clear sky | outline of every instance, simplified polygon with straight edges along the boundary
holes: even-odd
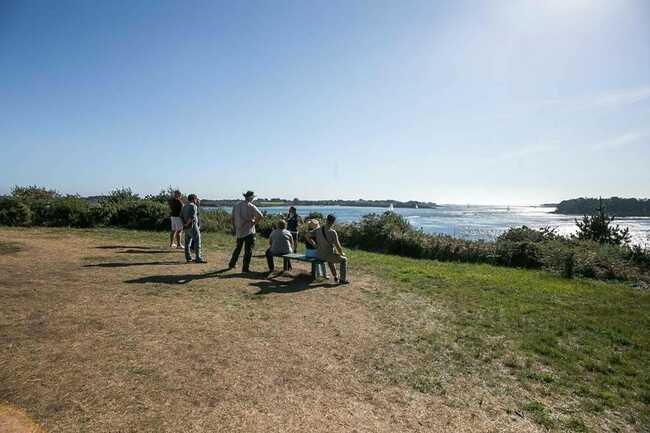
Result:
[[[153,193],[170,184],[208,199],[234,197],[251,188],[261,196],[312,199],[341,198],[383,198],[427,200],[443,203],[531,204],[581,196],[650,196],[650,2],[609,0],[373,1],[52,1],[0,1],[0,194],[9,191],[12,185],[39,184],[67,193],[98,194],[125,185],[140,193]]]

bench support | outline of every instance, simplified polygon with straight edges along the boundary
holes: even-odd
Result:
[[[311,272],[312,278],[316,279],[318,277],[319,271],[319,267],[321,271],[320,273],[322,277],[327,278],[328,278],[325,262],[312,262],[311,265]]]
[[[305,257],[301,255],[293,254],[283,255],[283,269],[285,272],[291,269],[290,263],[291,259],[306,262],[311,262],[311,272],[312,278],[316,279],[319,275],[325,278],[328,278],[325,262],[319,260],[311,259],[305,259]]]

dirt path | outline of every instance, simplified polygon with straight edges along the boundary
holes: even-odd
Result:
[[[259,275],[247,277],[234,271],[218,272],[227,259],[224,251],[207,251],[208,265],[186,265],[181,253],[146,245],[35,231],[20,231],[17,239],[20,249],[0,256],[0,399],[23,409],[49,432],[312,432],[537,431],[535,425],[508,412],[513,397],[495,396],[481,388],[479,380],[460,380],[443,395],[427,394],[381,379],[377,359],[395,355],[384,350],[395,333],[371,306],[370,295],[385,289],[370,275],[354,273],[352,285],[344,286],[310,282],[306,267],[299,266],[289,275],[269,280]],[[256,257],[252,268],[264,270],[264,259]]]

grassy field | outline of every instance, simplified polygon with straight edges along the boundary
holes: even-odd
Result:
[[[0,229],[0,274],[0,401],[21,409],[50,432],[179,431],[321,431],[326,432],[495,431],[650,432],[650,293],[626,285],[585,280],[564,280],[543,272],[409,259],[351,250],[351,285],[341,287],[322,280],[310,282],[306,267],[298,266],[291,274],[268,277],[262,272],[250,275],[224,270],[233,238],[210,233],[203,242],[209,265],[185,265],[179,251],[165,250],[166,234],[123,230]],[[265,240],[260,238],[252,268],[263,272]]]

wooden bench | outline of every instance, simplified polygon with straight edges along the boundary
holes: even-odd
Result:
[[[311,258],[307,257],[303,254],[293,253],[282,255],[283,261],[283,267],[284,271],[289,271],[290,261],[293,260],[311,263],[311,274],[314,279],[318,276],[318,267],[321,267],[321,276],[327,278],[327,273],[326,269],[325,262],[317,258]]]

